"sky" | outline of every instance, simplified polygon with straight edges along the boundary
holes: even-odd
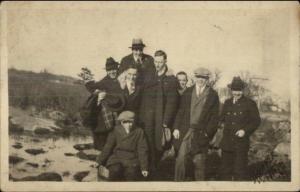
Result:
[[[221,78],[218,86],[225,86],[230,83],[231,79],[241,71],[248,71],[256,76],[270,79],[265,83],[269,89],[283,97],[287,97],[290,91],[289,87],[290,61],[289,39],[290,27],[288,10],[273,10],[265,8],[256,9],[252,7],[239,9],[226,7],[221,9],[213,8],[206,9],[200,2],[182,4],[178,3],[170,4],[164,3],[158,4],[153,2],[121,3],[93,2],[94,5],[83,3],[67,3],[43,4],[39,2],[21,3],[11,4],[7,10],[7,33],[8,67],[13,67],[19,69],[30,70],[38,72],[45,69],[52,73],[76,77],[82,67],[88,67],[95,75],[96,80],[101,79],[105,74],[104,66],[106,58],[111,56],[118,61],[123,57],[131,52],[129,47],[133,38],[142,38],[146,46],[144,52],[151,55],[158,49],[164,50],[168,56],[168,65],[175,73],[183,69],[190,75],[196,67],[205,67],[211,70],[217,69],[221,70]]]

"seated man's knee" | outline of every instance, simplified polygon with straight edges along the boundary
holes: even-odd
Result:
[[[112,165],[108,167],[109,173],[109,180],[113,181],[120,180],[121,180],[123,174],[122,165],[120,164],[114,164],[116,165]]]

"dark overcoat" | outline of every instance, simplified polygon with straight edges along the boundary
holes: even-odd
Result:
[[[194,128],[194,136],[192,140],[192,147],[191,151],[195,154],[200,152],[204,152],[208,149],[209,142],[213,137],[217,129],[219,117],[219,99],[218,95],[216,91],[209,87],[207,97],[197,124],[192,127],[190,121],[191,117],[191,104],[193,89],[195,89],[195,86],[191,86],[185,91],[181,97],[178,113],[177,113],[173,129],[178,129],[180,133],[179,139],[173,139],[175,149],[178,151],[183,139],[187,132],[189,128]]]
[[[142,62],[143,63],[139,64],[134,60],[133,53],[122,58],[119,69],[119,74],[121,74],[126,70],[130,67],[129,66],[133,64],[134,65],[137,67],[138,71],[137,83],[142,86],[146,85],[147,84],[152,84],[155,76],[156,68],[155,70],[154,60],[152,56],[146,54],[142,54]]]
[[[228,99],[225,101],[221,115],[221,122],[224,123],[223,137],[220,146],[223,150],[228,151],[249,151],[249,138],[253,132],[257,129],[260,124],[261,120],[257,106],[255,102],[249,98],[243,96],[233,105],[233,98]],[[245,137],[240,138],[235,135],[238,130],[243,129],[245,132]]]
[[[148,147],[144,133],[144,131],[140,128],[134,128],[128,135],[122,125],[117,125],[114,129],[109,135],[106,143],[103,150],[98,159],[99,164],[109,166],[120,162],[124,166],[140,166],[142,170],[148,170]]]
[[[162,142],[163,132],[163,125],[167,126],[167,127],[172,129],[178,107],[179,101],[179,95],[177,91],[178,85],[176,77],[169,71],[167,70],[163,75],[154,77],[156,82],[153,86],[145,88],[143,93],[141,110],[140,114],[141,124],[145,130],[148,137],[150,143],[155,145],[155,148],[159,151],[163,150]]]

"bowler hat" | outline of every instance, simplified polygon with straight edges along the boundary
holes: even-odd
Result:
[[[105,68],[107,71],[111,70],[118,69],[118,67],[119,63],[115,61],[112,57],[108,57],[110,58],[107,58]]]
[[[135,113],[131,111],[122,111],[124,112],[120,113],[117,119],[117,120],[122,121],[134,121],[135,115]]]
[[[234,77],[231,83],[232,84],[228,84],[228,87],[232,90],[240,91],[244,89],[245,88],[245,84],[238,75],[237,77]]]
[[[136,38],[132,40],[132,46],[128,48],[135,49],[141,49],[145,47],[147,45],[144,44],[142,39],[140,38]]]
[[[210,75],[210,71],[208,69],[201,67],[198,68],[194,70],[194,75],[197,77],[208,79]]]

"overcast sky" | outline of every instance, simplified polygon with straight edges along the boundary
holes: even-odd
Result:
[[[285,96],[289,94],[289,72],[290,68],[289,53],[289,31],[290,27],[288,11],[277,11],[264,9],[258,10],[250,9],[214,9],[204,10],[200,3],[187,3],[186,6],[164,3],[159,5],[154,2],[147,3],[143,2],[135,3],[111,3],[99,2],[92,6],[82,2],[69,4],[65,3],[60,4],[56,3],[53,7],[40,3],[21,3],[17,6],[11,6],[7,13],[7,24],[8,66],[20,69],[31,70],[39,72],[44,69],[56,74],[61,74],[76,77],[82,67],[89,67],[96,76],[96,80],[102,78],[105,74],[104,66],[106,58],[112,56],[118,61],[124,56],[131,52],[129,47],[133,38],[138,37],[142,38],[147,46],[143,52],[153,55],[155,50],[162,49],[168,54],[168,65],[176,72],[183,70],[190,74],[198,66],[206,67],[212,69],[217,68],[222,71],[222,77],[218,86],[225,86],[231,81],[232,77],[242,70],[247,70],[256,75],[270,79],[266,85],[276,93]]]

